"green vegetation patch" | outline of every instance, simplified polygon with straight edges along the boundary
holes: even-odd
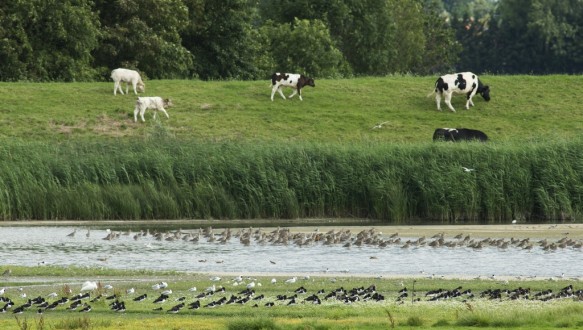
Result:
[[[443,223],[507,223],[511,220],[528,221],[554,220],[575,221],[581,213],[583,194],[583,141],[579,139],[560,142],[517,144],[513,143],[435,143],[403,144],[358,143],[350,144],[211,142],[178,139],[149,139],[144,143],[133,140],[92,142],[86,141],[56,143],[13,141],[0,145],[0,218],[4,220],[59,219],[87,220],[150,219],[286,219],[328,217],[380,219],[391,225],[412,221]],[[464,167],[473,168],[471,172],[464,171]]]
[[[537,293],[549,290],[557,294],[571,283],[575,291],[581,288],[578,283],[567,280],[511,280],[510,281],[412,278],[394,278],[328,277],[312,276],[292,284],[284,284],[286,276],[275,276],[278,284],[270,284],[271,276],[250,277],[238,285],[226,275],[218,282],[211,281],[209,275],[188,273],[169,274],[156,272],[146,275],[136,272],[122,273],[105,269],[102,274],[92,276],[89,272],[81,274],[77,270],[66,267],[52,275],[43,275],[43,283],[25,284],[21,281],[37,274],[46,274],[38,267],[17,269],[19,274],[1,278],[0,285],[7,289],[2,297],[9,297],[15,304],[11,310],[0,314],[0,328],[8,330],[17,329],[183,329],[187,328],[208,329],[379,329],[404,328],[427,329],[435,328],[470,329],[478,327],[482,329],[537,329],[576,328],[583,323],[583,306],[577,295],[542,300],[535,297]],[[90,312],[80,313],[81,307],[71,310],[72,300],[52,310],[44,310],[42,314],[37,314],[38,304],[18,315],[11,311],[37,297],[45,297],[48,301],[75,296],[85,280],[98,280],[99,288],[82,301],[93,308]],[[333,298],[323,298],[334,290],[344,288],[347,292],[372,285],[385,299],[379,301],[363,299],[349,303]],[[244,304],[225,304],[211,308],[205,306],[224,297],[240,296],[248,280],[264,284],[256,287],[253,298],[262,295],[263,299],[251,300]],[[453,290],[461,286],[465,290],[470,289],[475,294],[430,301],[427,293],[436,289]],[[520,288],[530,288],[530,296],[512,300],[510,293],[504,293],[500,298],[492,299],[481,293],[496,289],[512,291]],[[173,291],[165,303],[153,303],[162,291],[151,288],[153,283],[166,282]],[[217,292],[204,298],[196,297],[212,284],[226,287],[224,292]],[[309,292],[297,295],[295,305],[289,305],[290,298],[279,300],[280,295],[292,296],[298,287],[303,287]],[[125,312],[112,311],[113,300],[125,302]],[[315,294],[322,297],[322,304],[313,304],[306,298]],[[181,302],[186,304],[175,314],[168,311]],[[192,309],[186,307],[198,299],[202,308]],[[148,299],[138,302],[133,299],[145,293]],[[403,289],[407,289],[409,296],[400,298]],[[58,298],[48,298],[50,292],[57,292]],[[274,307],[267,307],[266,302],[274,302]],[[132,293],[127,292],[130,287],[135,289]],[[411,287],[415,279],[415,290]],[[25,292],[27,297],[20,297]]]

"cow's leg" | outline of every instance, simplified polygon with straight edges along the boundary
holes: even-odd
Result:
[[[472,99],[475,94],[476,89],[474,89],[470,94],[469,92],[467,96],[466,109],[470,110],[469,109],[470,106],[474,106],[473,100]]]
[[[169,116],[166,110],[162,107],[163,108],[161,108],[158,110],[165,114],[166,117],[169,118]]]
[[[118,81],[114,83],[114,94],[115,96],[118,89],[123,96],[123,93],[124,95],[123,90],[121,86],[121,83]]]
[[[472,98],[473,97],[469,96],[466,103],[466,110],[470,110],[469,109],[470,106],[474,106],[473,101],[472,103]]]
[[[138,94],[136,90],[137,86],[137,81],[132,81],[132,84],[135,95],[136,95]]]
[[[283,99],[287,99],[286,98],[283,93],[281,86],[279,86],[277,90],[279,94],[280,94]]]
[[[129,82],[126,82],[126,94],[129,94]]]
[[[140,109],[140,115],[142,122],[145,122],[144,115],[147,108],[145,106],[141,106]]]
[[[298,92],[298,91],[297,89],[293,89],[293,91],[291,95],[289,97],[290,99],[295,96]],[[301,96],[300,97],[301,99]]]
[[[297,90],[298,92],[299,98],[302,102],[303,101],[301,93],[301,89],[299,88]]]
[[[136,106],[134,110],[134,122],[137,122],[137,116],[140,111],[140,108],[138,104],[136,104]]]
[[[440,102],[441,104],[441,94],[440,92],[436,92],[436,98],[437,110],[440,111],[441,111]]]
[[[273,85],[272,88],[271,97],[271,101],[275,100],[274,99],[274,95],[277,90],[278,89],[276,85]]]
[[[444,102],[448,105],[449,109],[453,112],[456,112],[452,105],[451,104],[452,93],[445,93],[445,98]]]

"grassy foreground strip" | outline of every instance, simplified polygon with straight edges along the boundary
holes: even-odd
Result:
[[[150,273],[68,268],[59,269],[40,267],[27,268],[10,266],[1,266],[12,270],[11,275],[2,277],[0,284],[5,290],[2,298],[10,298],[15,304],[0,315],[0,328],[5,329],[289,329],[377,329],[404,328],[427,329],[431,328],[460,329],[480,328],[485,329],[536,329],[575,328],[583,326],[583,304],[576,291],[583,289],[583,284],[566,280],[490,279],[450,279],[418,277],[396,278],[374,278],[339,276],[324,276],[298,277],[296,283],[285,283],[289,276],[244,276],[237,286],[236,275],[223,274],[221,280],[211,281],[212,275],[185,273]],[[383,296],[383,300],[366,299],[365,293],[354,293],[361,298],[349,303],[339,298],[324,297],[342,287],[348,292],[354,289],[366,290],[374,285],[376,293]],[[51,302],[65,296],[71,299],[52,310],[44,310],[36,304],[19,314],[13,312],[32,298],[42,297]],[[215,301],[233,296],[246,297],[243,292],[250,283],[255,283],[254,293],[246,303],[223,304],[212,307],[204,307]],[[75,311],[70,309],[85,280],[96,281],[98,285]],[[451,292],[465,292],[459,296],[430,301],[430,292],[439,289]],[[163,282],[169,284],[164,290],[173,290],[164,303],[154,303],[164,289],[156,289],[151,286]],[[196,297],[214,284],[216,288],[215,293],[201,298]],[[124,311],[112,311],[113,301],[124,302]],[[529,294],[519,294],[518,299],[512,299],[519,288],[529,290]],[[321,304],[314,304],[307,298],[314,295],[321,299]],[[557,296],[570,285],[573,289],[569,295]],[[171,313],[172,307],[182,303],[186,304],[175,313]],[[188,308],[196,300],[202,305],[197,309]],[[144,293],[148,296],[141,302],[133,300]],[[80,312],[88,305],[92,306],[90,312]],[[305,288],[307,293],[297,293],[298,288]],[[272,308],[265,305],[271,302],[275,303]],[[289,303],[294,295],[296,304]],[[53,292],[59,296],[47,298]],[[500,292],[500,297],[494,296],[494,292]],[[285,294],[285,299],[277,299]],[[407,296],[402,294],[406,288]]]

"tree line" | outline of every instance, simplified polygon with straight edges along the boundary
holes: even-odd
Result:
[[[583,2],[579,0],[15,0],[0,2],[0,81],[83,81],[108,80],[111,70],[118,67],[137,69],[150,79],[265,79],[274,71],[298,72],[317,77],[349,77],[369,75],[411,74],[424,75],[455,71],[467,71],[512,74],[582,73],[583,69]]]

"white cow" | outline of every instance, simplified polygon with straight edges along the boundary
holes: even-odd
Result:
[[[134,92],[137,96],[137,89],[141,92],[145,92],[145,85],[142,80],[140,74],[136,71],[122,68],[118,68],[111,72],[111,77],[114,82],[114,94],[115,96],[118,89],[122,95],[124,94],[121,85],[122,81],[126,83],[126,95],[129,90],[129,84],[131,83],[133,87]]]
[[[481,94],[486,101],[490,101],[489,86],[483,85],[476,75],[471,72],[462,72],[464,73],[449,74],[439,77],[436,82],[434,91],[427,96],[431,96],[434,92],[436,95],[437,110],[441,111],[440,103],[441,101],[441,96],[445,97],[445,102],[451,111],[455,112],[455,110],[451,104],[451,98],[453,93],[463,93],[467,94],[466,109],[469,109],[470,105],[473,106],[472,98],[477,93]]]
[[[280,73],[274,73],[272,76],[272,87],[271,100],[274,101],[274,95],[276,91],[281,95],[283,99],[286,99],[282,91],[281,87],[285,86],[290,87],[294,89],[293,93],[288,97],[291,98],[297,94],[299,94],[300,101],[302,100],[301,89],[305,86],[309,86],[316,87],[313,79],[300,74]]]
[[[170,99],[163,99],[160,97],[138,97],[135,107],[134,114],[134,121],[137,122],[137,116],[139,112],[142,121],[145,123],[144,114],[147,109],[153,109],[154,113],[153,118],[156,118],[157,111],[161,111],[165,114],[167,118],[170,118],[164,107],[169,107],[173,106],[173,105]]]

